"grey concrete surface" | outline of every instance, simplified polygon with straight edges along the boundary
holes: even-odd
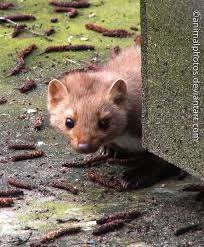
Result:
[[[141,8],[141,17],[143,44],[143,62],[142,66],[143,76],[143,144],[150,151],[172,163],[201,178],[204,179],[204,98],[204,27],[204,4],[202,0],[197,1],[193,0],[182,1],[178,0],[143,0]]]

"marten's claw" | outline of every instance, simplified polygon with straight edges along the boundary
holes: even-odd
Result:
[[[112,158],[116,158],[117,153],[116,149],[115,151],[112,147],[105,145],[107,146],[103,146],[101,150],[101,154]]]
[[[117,156],[117,152],[115,150],[114,155],[114,160]]]
[[[103,156],[105,156],[106,155],[106,151],[105,147],[102,147],[100,150],[100,154]]]
[[[122,180],[121,183],[121,187],[125,190],[129,188],[130,183],[127,181],[126,180]]]

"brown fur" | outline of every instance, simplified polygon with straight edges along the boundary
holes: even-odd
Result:
[[[141,73],[140,69],[141,65],[141,51],[140,46],[135,46],[127,49],[122,52],[116,57],[108,62],[100,71],[87,73],[83,72],[78,72],[67,75],[60,79],[61,83],[56,80],[50,82],[48,90],[48,109],[50,113],[51,124],[61,130],[65,135],[69,137],[71,144],[75,150],[82,152],[78,147],[78,143],[88,143],[91,147],[83,153],[95,152],[102,146],[113,143],[115,138],[123,136],[125,134],[129,136],[141,139]],[[110,127],[106,130],[100,130],[97,125],[99,118],[110,117]],[[69,130],[65,125],[65,120],[69,117],[75,121],[75,127]]]

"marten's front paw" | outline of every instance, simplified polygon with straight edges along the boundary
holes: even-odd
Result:
[[[126,159],[130,157],[131,155],[130,153],[114,144],[110,144],[103,146],[101,149],[101,154],[109,157],[110,158],[117,158],[121,159],[125,158]]]
[[[166,162],[165,164],[154,163],[145,162],[147,163],[141,162],[141,164],[136,164],[138,165],[134,168],[129,170],[124,173],[122,181],[122,185],[124,189],[135,189],[148,187],[153,185],[160,181],[169,177],[178,175],[179,174],[181,170],[175,166]]]
[[[111,158],[116,158],[118,154],[118,149],[110,145],[106,145],[102,147],[101,150],[101,154],[105,156],[107,156]]]

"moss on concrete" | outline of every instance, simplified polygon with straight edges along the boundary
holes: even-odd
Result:
[[[46,82],[66,71],[84,66],[83,60],[88,62],[92,59],[97,59],[99,63],[104,63],[114,46],[126,47],[134,44],[133,37],[124,39],[105,37],[98,33],[84,29],[84,24],[90,22],[99,24],[109,28],[122,28],[130,30],[132,26],[139,28],[136,33],[140,33],[140,27],[139,0],[130,0],[126,1],[120,0],[90,0],[91,4],[90,8],[79,9],[79,16],[74,19],[70,19],[63,13],[54,13],[53,9],[48,0],[16,0],[17,10],[0,11],[0,16],[15,13],[24,13],[36,15],[37,20],[24,22],[34,31],[40,33],[51,27],[56,28],[56,33],[50,36],[51,42],[41,37],[34,37],[30,34],[21,35],[17,38],[11,39],[12,28],[1,22],[0,37],[0,96],[6,96],[9,102],[0,106],[0,120],[1,136],[0,140],[1,150],[0,159],[18,153],[7,150],[8,142],[16,141],[40,143],[39,148],[45,152],[46,156],[40,159],[6,164],[2,169],[4,176],[0,181],[0,186],[4,187],[6,176],[12,175],[38,186],[38,190],[29,192],[25,191],[24,200],[15,200],[14,209],[2,209],[0,215],[0,235],[4,244],[13,246],[14,240],[18,242],[18,238],[29,232],[29,227],[34,228],[32,240],[39,238],[44,232],[73,223],[58,224],[56,219],[72,216],[79,217],[80,222],[85,232],[67,239],[60,239],[56,246],[67,246],[67,240],[70,245],[90,240],[95,218],[102,213],[121,210],[131,205],[132,193],[122,194],[112,191],[107,193],[106,189],[95,185],[87,181],[86,171],[82,169],[63,169],[60,164],[73,158],[84,158],[84,156],[75,153],[68,145],[66,138],[49,126],[49,121],[46,107],[47,95],[47,87]],[[27,73],[20,73],[15,76],[8,77],[9,72],[15,67],[18,52],[27,46],[34,43],[39,47],[26,59],[26,65],[29,69]],[[41,54],[47,46],[68,44],[71,39],[71,44],[88,44],[95,45],[95,51],[54,53],[46,54]],[[53,189],[49,184],[55,179],[65,179],[76,186],[80,191],[80,196],[75,196],[61,190]],[[38,88],[26,94],[21,94],[18,90],[19,85],[23,84],[27,78],[35,79]],[[42,130],[37,132],[32,129],[33,124],[36,114],[42,115],[45,120]],[[107,247],[111,241],[115,243],[127,241],[123,236],[118,238],[117,233],[113,240],[107,238]],[[139,193],[135,192],[133,201],[137,204]],[[57,17],[59,21],[55,23],[49,22],[52,17]],[[25,114],[26,118],[22,120],[17,119],[19,114]],[[37,113],[27,113],[27,109],[37,109]],[[105,165],[99,172],[106,171]],[[89,17],[90,13],[95,13],[94,17]],[[113,172],[116,168],[112,167],[109,172]],[[81,38],[89,38],[85,42]],[[117,168],[117,173],[122,170]]]

